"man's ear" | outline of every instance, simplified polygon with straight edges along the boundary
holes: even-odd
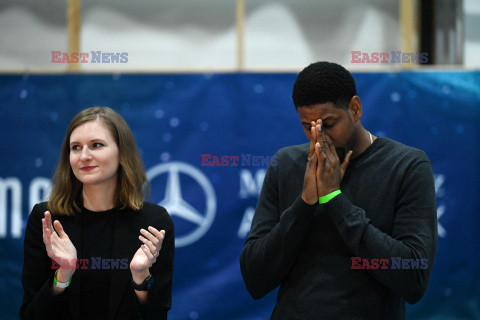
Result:
[[[349,103],[349,110],[352,116],[354,122],[358,122],[361,118],[362,114],[362,107],[361,102],[359,97],[355,95],[355,96],[352,97]]]

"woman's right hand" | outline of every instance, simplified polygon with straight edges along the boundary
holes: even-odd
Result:
[[[77,258],[77,253],[76,249],[66,233],[65,232],[60,222],[57,219],[52,225],[52,219],[50,211],[46,211],[42,220],[43,238],[48,256],[58,264],[61,266],[57,274],[57,281],[62,282],[68,282],[74,274]]]

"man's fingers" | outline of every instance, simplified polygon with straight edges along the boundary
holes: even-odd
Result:
[[[344,169],[345,170],[349,163],[351,156],[353,152],[354,151],[350,150],[345,157],[345,158],[342,164],[341,165],[342,169]]]
[[[323,132],[321,130],[321,125],[322,127],[321,121],[322,120],[318,120],[316,125],[315,128],[316,126],[316,141],[317,143],[321,143],[321,136]],[[318,122],[319,121],[319,124]]]
[[[315,151],[315,144],[313,144],[314,150],[313,148],[313,153],[309,156],[309,160],[307,163],[306,172],[307,174],[311,174],[312,170],[316,167],[318,160]]]
[[[353,152],[351,149],[347,154],[342,164],[341,165],[342,179],[343,177],[343,175],[345,172],[350,160],[350,158]]]
[[[318,166],[323,166],[325,162],[326,158],[326,155],[320,144],[320,143],[317,142],[315,146],[316,149],[315,150],[318,161]]]
[[[318,136],[318,140],[320,141],[316,142],[319,144],[320,152],[319,159],[321,159],[323,158],[324,160],[328,158],[327,149],[326,151],[327,146],[325,141],[325,132],[321,131],[323,132],[319,132]],[[319,127],[319,125],[317,125],[317,130]]]
[[[311,135],[312,137],[310,143],[309,153],[308,157],[311,158],[315,151],[315,140],[316,142],[315,133],[315,128],[313,125],[311,128]]]
[[[321,148],[324,153],[325,153],[326,159],[328,162],[333,164],[335,162],[335,158],[339,159],[333,142],[329,135],[325,133],[327,132],[322,131],[321,134]]]
[[[315,147],[315,154],[318,163],[315,169],[316,178],[318,179],[319,177],[318,178],[319,171],[323,168],[325,159],[322,157],[323,155],[322,151],[320,151],[320,144],[318,143],[316,143]]]
[[[325,137],[326,143],[330,152],[334,157],[338,158],[338,156],[336,152],[334,144],[330,137],[326,134],[325,133]]]
[[[316,156],[318,159],[318,163],[315,169],[316,192],[316,194],[317,198],[318,196],[320,187],[320,183],[323,178],[323,173],[325,166],[325,162],[326,158],[324,153],[320,150],[321,148],[319,143],[317,143],[315,152]]]
[[[312,170],[315,170],[318,162],[318,155],[316,151],[316,144],[314,144],[314,148],[313,153],[311,157],[310,166],[309,168]]]

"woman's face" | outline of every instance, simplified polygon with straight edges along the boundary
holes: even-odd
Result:
[[[112,135],[105,124],[101,121],[95,120],[80,125],[73,130],[70,137],[70,164],[74,174],[79,181],[83,183],[84,187],[91,185],[99,185],[107,187],[115,187],[117,182],[117,175],[119,164],[119,152],[118,147]]]

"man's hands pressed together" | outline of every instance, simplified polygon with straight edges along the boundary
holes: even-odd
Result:
[[[323,196],[340,189],[340,184],[349,162],[352,153],[351,149],[347,154],[344,161],[341,164],[333,142],[326,132],[321,130],[322,124],[322,120],[318,118],[317,122],[312,121],[310,146],[309,151],[309,159],[306,168],[302,193],[302,199],[309,204],[313,204],[317,202],[319,197]]]
[[[316,144],[317,143],[315,122],[312,121],[310,147],[309,149],[308,162],[307,162],[302,193],[302,199],[307,203],[312,205],[316,203],[318,200],[317,192],[316,175],[318,159],[318,154]]]

